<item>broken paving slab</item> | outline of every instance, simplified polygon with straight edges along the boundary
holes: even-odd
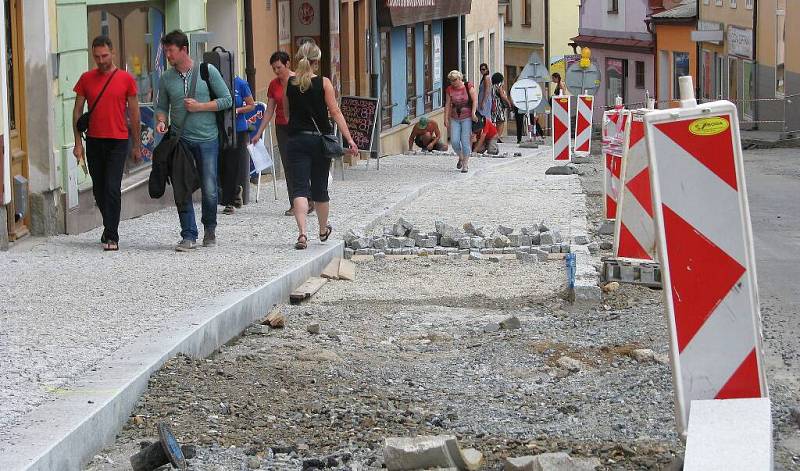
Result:
[[[598,458],[574,458],[563,452],[548,453],[532,456],[526,456],[514,458],[506,458],[504,465],[504,471],[593,471],[602,464]]]
[[[407,471],[424,469],[453,468],[463,471],[473,471],[479,469],[483,463],[483,455],[476,450],[472,449],[461,450],[455,436],[449,435],[440,436],[400,437],[385,438],[384,447],[384,463],[388,471]]]

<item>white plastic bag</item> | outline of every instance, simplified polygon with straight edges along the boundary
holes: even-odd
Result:
[[[257,174],[261,173],[265,170],[270,169],[273,165],[273,160],[270,153],[266,148],[264,144],[264,139],[260,139],[256,144],[248,144],[247,148],[250,154],[254,169]]]

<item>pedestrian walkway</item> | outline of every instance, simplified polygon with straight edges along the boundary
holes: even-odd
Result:
[[[100,229],[76,236],[61,236],[39,241],[26,248],[0,254],[0,266],[9,267],[0,273],[0,286],[7,300],[0,321],[0,456],[8,455],[20,436],[31,432],[29,413],[60,399],[85,392],[70,389],[75,382],[102,377],[111,357],[144,338],[157,345],[160,339],[173,339],[176,330],[192,331],[192,313],[224,304],[315,258],[325,250],[315,239],[316,223],[310,224],[310,251],[293,251],[296,229],[293,219],[282,215],[287,205],[285,188],[280,188],[277,202],[268,191],[264,201],[244,207],[233,216],[219,216],[218,247],[184,254],[172,251],[180,230],[174,208],[121,223],[121,252],[104,254],[99,245]],[[559,224],[585,224],[585,204],[576,176],[544,177],[544,170],[550,165],[549,148],[523,150],[523,158],[475,158],[470,162],[471,172],[464,176],[455,169],[456,157],[440,155],[396,156],[382,160],[380,172],[362,162],[358,168],[346,172],[346,180],[332,183],[332,219],[336,241],[349,228],[360,228],[377,221],[399,205],[438,185],[447,185],[465,202],[463,218],[468,216],[470,205],[495,204],[498,222],[521,222],[544,216]],[[505,202],[480,199],[480,185],[502,186],[510,179],[530,181],[508,193],[508,200],[526,200],[527,213],[518,205],[508,214]],[[437,217],[435,203],[429,203],[431,223]],[[464,197],[461,181],[465,181],[473,198]],[[501,145],[501,151],[517,151],[516,146]]]

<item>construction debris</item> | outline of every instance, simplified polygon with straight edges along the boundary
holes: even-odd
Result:
[[[262,323],[263,325],[267,325],[273,328],[281,328],[285,327],[285,323],[286,321],[285,317],[280,310],[276,308],[268,315]]]
[[[290,294],[290,304],[298,304],[302,301],[309,298],[317,292],[328,280],[324,278],[311,277]],[[340,271],[340,279],[342,277]]]
[[[384,461],[386,468],[390,471],[403,471],[444,468],[470,471],[479,469],[483,462],[483,455],[476,450],[472,449],[461,450],[458,445],[456,437],[451,435],[443,435],[439,436],[423,436],[411,438],[386,438],[384,446]]]

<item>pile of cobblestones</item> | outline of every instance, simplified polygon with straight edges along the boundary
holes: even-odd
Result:
[[[587,246],[590,253],[597,253],[599,246],[595,243],[589,243],[587,235],[574,235],[570,241],[564,238],[559,229],[549,227],[548,222],[542,221],[518,229],[501,225],[495,228],[477,227],[471,222],[463,224],[462,228],[457,228],[440,221],[435,221],[434,230],[428,233],[417,227],[400,217],[391,227],[384,226],[381,235],[367,235],[351,229],[344,237],[345,245],[345,258],[350,258],[354,255],[370,255],[380,258],[390,255],[446,255],[451,258],[459,258],[464,255],[468,255],[472,258],[479,258],[483,255],[515,254],[520,261],[545,261],[551,253],[568,253],[572,251],[571,245]]]

